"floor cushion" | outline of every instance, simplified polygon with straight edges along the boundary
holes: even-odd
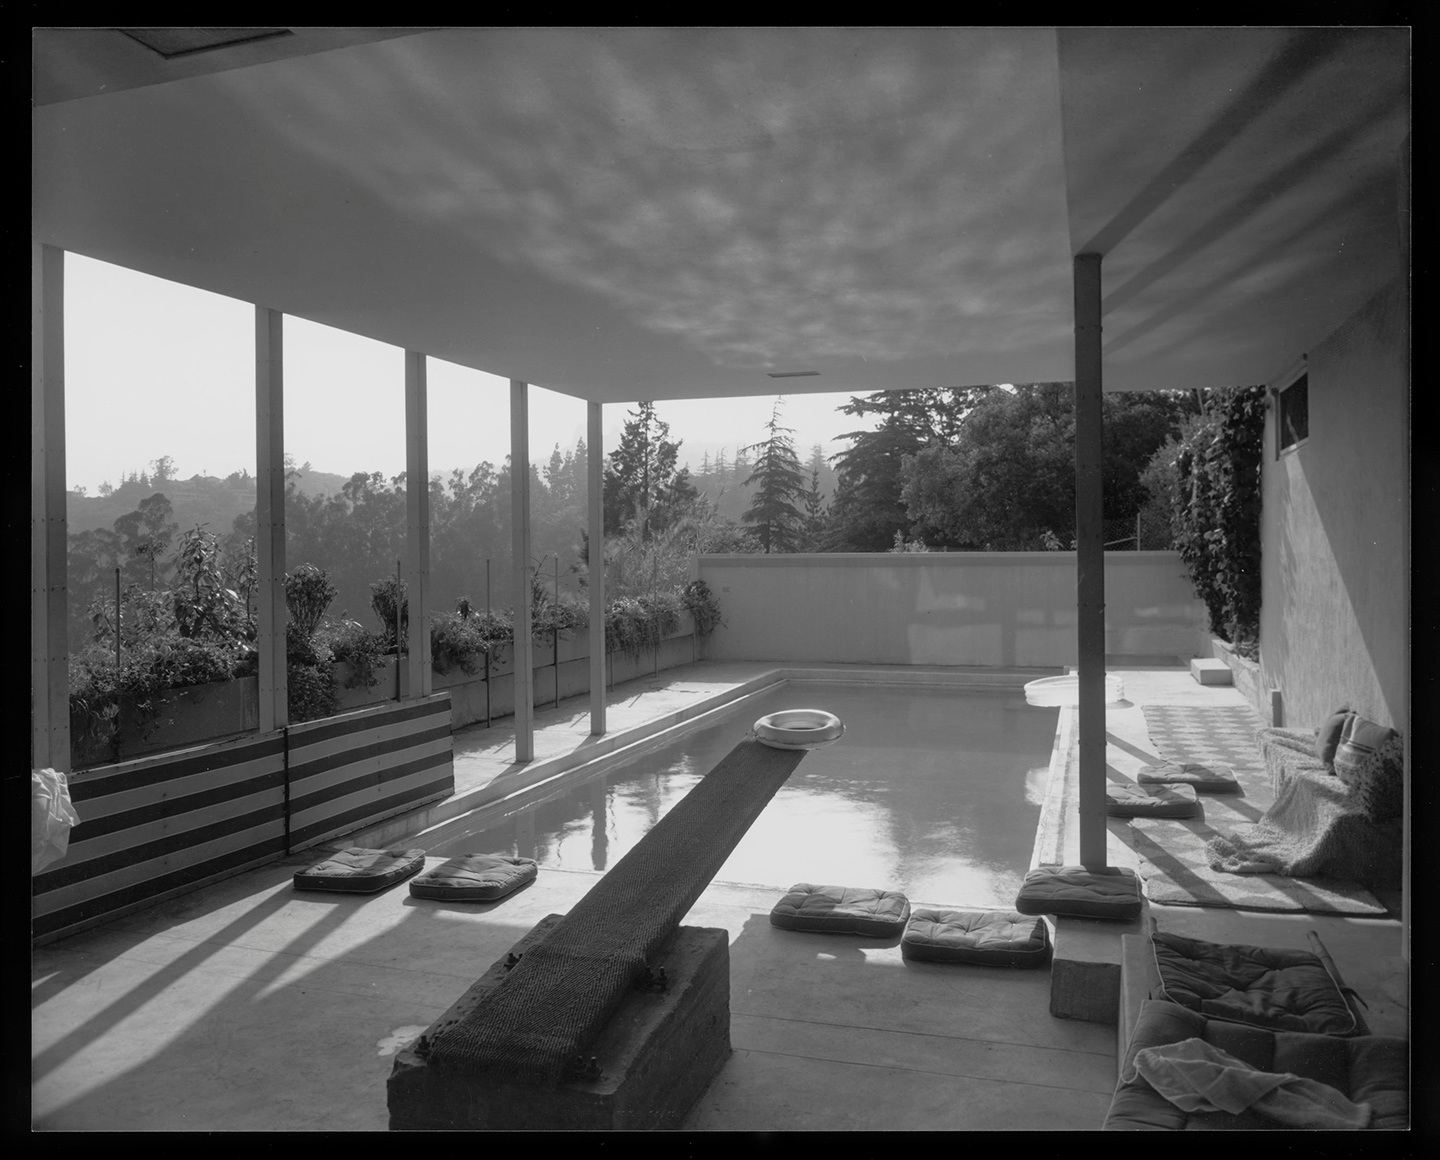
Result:
[[[294,889],[357,893],[369,893],[379,891],[424,869],[425,851],[418,849],[375,849],[349,847],[328,854],[325,858],[292,876]]]
[[[534,859],[490,854],[468,854],[451,858],[436,868],[413,879],[410,884],[410,892],[413,897],[453,901],[492,901],[505,897],[536,879],[538,874],[538,865]]]
[[[1044,919],[1007,911],[916,908],[912,914],[901,941],[902,956],[908,959],[1005,967],[1033,968],[1041,966],[1049,959],[1050,947],[1048,929]]]
[[[1106,811],[1109,816],[1120,817],[1186,818],[1195,816],[1201,811],[1195,788],[1188,784],[1143,786],[1123,783],[1110,783],[1107,788]]]
[[[1343,1036],[1364,1034],[1368,1029],[1352,1010],[1339,983],[1322,957],[1309,951],[1230,944],[1217,944],[1156,931],[1151,938],[1160,987],[1153,997],[1167,1000],[1208,1017],[1280,1030]]]
[[[902,934],[910,914],[910,906],[905,894],[886,890],[800,883],[793,886],[770,912],[770,924],[783,929],[815,932],[852,934],[882,937],[896,937]]]
[[[1079,866],[1050,866],[1034,869],[1027,874],[1016,897],[1015,909],[1025,915],[1045,914],[1129,921],[1140,916],[1142,904],[1140,881],[1134,872],[1127,868],[1110,868],[1104,873],[1096,873]]]
[[[1165,1098],[1134,1070],[1134,1057],[1143,1050],[1198,1038],[1260,1071],[1294,1075],[1333,1087],[1352,1102],[1371,1105],[1370,1129],[1404,1129],[1409,1127],[1409,1043],[1400,1037],[1370,1035],[1346,1038],[1267,1029],[1212,1019],[1167,1001],[1144,1000],[1127,1048],[1103,1128],[1107,1130],[1272,1129],[1284,1127],[1252,1107],[1235,1115],[1223,1112],[1187,1112]]]
[[[1209,765],[1194,763],[1167,762],[1160,765],[1146,767],[1138,773],[1136,780],[1140,785],[1163,785],[1167,786],[1188,785],[1200,792],[1217,793],[1239,793],[1240,787],[1232,767],[1221,765]]]

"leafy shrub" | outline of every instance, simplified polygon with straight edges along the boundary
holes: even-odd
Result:
[[[381,625],[381,634],[386,643],[386,652],[398,652],[400,645],[396,639],[396,616],[398,599],[400,624],[399,635],[401,643],[408,637],[408,604],[405,581],[390,577],[370,584],[372,608]]]
[[[692,616],[697,636],[701,638],[706,637],[722,624],[719,603],[712,590],[705,581],[696,579],[689,582],[681,592],[681,604]]]
[[[330,582],[327,571],[309,563],[300,566],[293,572],[286,575],[284,581],[285,598],[290,617],[290,624],[299,633],[308,638],[316,632],[326,611],[337,595],[337,588]]]
[[[482,633],[478,617],[457,614],[439,616],[432,620],[430,626],[431,665],[435,672],[445,674],[457,667],[467,675],[476,675],[490,646]]]
[[[320,663],[310,664],[292,662],[287,665],[287,706],[290,723],[298,723],[333,716],[338,708],[331,662],[323,659]]]
[[[380,680],[376,670],[385,655],[385,642],[383,638],[366,630],[358,621],[346,620],[337,625],[325,625],[317,633],[318,641],[328,650],[334,663],[347,663],[351,669],[351,675],[345,680],[345,687],[354,689],[374,687]]]
[[[551,634],[566,637],[588,628],[589,622],[588,608],[576,595],[566,592],[561,594],[558,602],[548,595],[532,604],[531,629],[533,636],[547,636]]]
[[[649,596],[617,598],[608,605],[606,612],[606,649],[611,652],[621,652],[637,659],[644,651],[658,646],[663,639],[678,629],[682,600],[677,592],[668,592]]]

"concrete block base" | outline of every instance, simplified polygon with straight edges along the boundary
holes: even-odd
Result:
[[[518,1083],[496,1074],[465,1075],[433,1069],[414,1049],[457,1021],[506,975],[504,959],[496,962],[413,1046],[399,1053],[386,1088],[391,1130],[624,1130],[677,1128],[697,1099],[703,1094],[730,1056],[728,933],[722,929],[680,927],[654,958],[650,966],[664,969],[669,982],[666,992],[631,991],[588,1054],[596,1057],[599,1078],[569,1082],[554,1088]],[[545,936],[563,916],[549,915],[509,952],[518,956]]]
[[[1190,671],[1193,678],[1201,685],[1227,686],[1233,684],[1233,674],[1229,666],[1222,660],[1214,658],[1195,658],[1190,661]]]
[[[1056,1017],[1117,1026],[1120,1019],[1122,936],[1141,934],[1145,928],[1143,911],[1141,917],[1128,923],[1058,916],[1055,920],[1054,945],[1051,969],[1050,1014]]]

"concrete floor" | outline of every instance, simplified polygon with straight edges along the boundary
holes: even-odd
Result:
[[[32,1124],[42,1130],[385,1130],[385,1082],[396,1050],[417,1035],[546,914],[566,912],[599,875],[542,869],[535,885],[497,904],[464,906],[412,899],[403,886],[366,898],[295,893],[290,876],[317,856],[311,850],[34,950],[32,967]],[[894,943],[782,931],[769,926],[768,912],[785,887],[714,883],[684,921],[730,931],[733,1056],[689,1118],[694,1130],[1090,1130],[1101,1125],[1115,1081],[1116,1027],[1057,1019],[1048,1015],[1049,973],[906,963]],[[1409,1022],[1397,921],[1168,908],[1161,928],[1225,941],[1304,946],[1304,930],[1319,929],[1344,976],[1369,1002],[1373,1030],[1404,1034]],[[637,722],[693,713],[696,702],[759,679],[766,666],[701,666],[618,688],[612,695]],[[409,822],[447,829],[511,789],[500,729],[485,737],[457,735],[458,810]],[[559,760],[589,733],[582,701],[538,715],[537,758]],[[1203,697],[1203,703],[1230,703],[1234,690],[1202,689],[1176,669],[1126,677],[1127,697]],[[1129,708],[1111,709],[1109,728],[1135,740]]]

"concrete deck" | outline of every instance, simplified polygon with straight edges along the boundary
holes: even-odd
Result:
[[[294,893],[290,875],[316,858],[312,850],[35,950],[32,968],[32,1124],[41,1130],[385,1130],[385,1083],[395,1051],[421,1031],[543,916],[567,911],[599,875],[543,868],[535,885],[497,904],[460,906],[412,899],[403,887],[364,897]],[[685,920],[730,931],[733,1056],[687,1122],[695,1130],[1098,1129],[1115,1082],[1116,1027],[1054,1018],[1048,1013],[1050,973],[906,963],[895,944],[776,930],[767,922],[776,889],[715,882]],[[1398,921],[1165,907],[1161,928],[1226,941],[1305,946],[1305,930],[1318,929],[1346,979],[1371,1004],[1367,1016],[1374,1031],[1406,1035],[1408,1018]],[[609,724],[669,727],[720,699],[766,683],[775,665],[699,665],[616,687]],[[504,726],[456,734],[457,795],[444,811],[382,828],[409,832],[469,824],[466,814],[537,793],[535,770],[510,767]],[[1122,672],[1130,705],[1109,710],[1110,759],[1117,767],[1148,744],[1139,705],[1146,703],[1238,704],[1235,689],[1197,685],[1180,664],[1161,670]],[[588,703],[579,699],[537,714],[537,764],[568,761],[588,740]],[[952,670],[882,670],[889,680],[968,679]],[[1062,827],[1036,846],[1069,842]]]

